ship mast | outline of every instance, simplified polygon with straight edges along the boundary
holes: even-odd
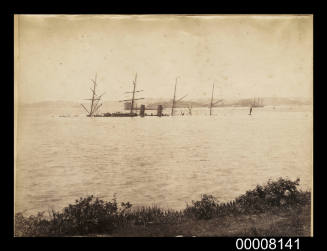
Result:
[[[214,84],[213,82],[212,93],[210,105],[210,117],[212,114],[212,108],[217,104],[223,102],[223,99],[219,99],[214,102],[213,95],[214,97],[213,93],[214,95]]]
[[[136,83],[137,78],[137,74],[136,72],[135,78],[133,84],[134,85],[133,88],[132,100],[131,105],[131,109],[130,114],[134,113],[133,112],[134,104],[135,93]]]
[[[137,92],[136,88],[137,73],[136,72],[135,78],[133,82],[133,91],[131,92],[124,92],[127,93],[132,93],[132,99],[122,100],[118,101],[121,102],[131,101],[131,105],[130,112],[131,116],[133,114],[134,106],[135,99],[136,100],[140,100],[145,98],[135,98],[135,93],[138,92],[142,92],[144,90],[138,90]]]
[[[93,114],[94,108],[93,104],[94,105],[95,92],[96,86],[96,81],[97,75],[96,73],[95,78],[94,80],[90,80],[94,83],[93,91],[91,88],[93,94],[92,95],[91,105],[90,110],[90,114],[88,115],[92,116]]]
[[[97,96],[96,91],[96,87],[97,83],[96,82],[97,78],[97,74],[96,73],[94,81],[92,78],[91,81],[92,81],[94,85],[93,86],[93,90],[91,87],[92,94],[92,98],[90,99],[85,99],[87,100],[91,100],[90,110],[88,110],[82,103],[81,105],[86,111],[87,112],[89,117],[93,116],[99,109],[102,105],[103,104],[99,104],[99,102],[101,98],[104,94],[105,93],[101,94],[103,95]]]
[[[171,116],[174,116],[174,110],[176,103],[180,101],[186,97],[187,95],[187,94],[177,100],[176,99],[176,89],[178,76],[176,79],[174,91],[173,101],[172,105]]]
[[[214,88],[214,84],[213,82],[212,93],[210,107],[210,117],[212,114],[212,110],[213,102],[213,98]]]
[[[172,105],[171,116],[174,116],[174,109],[175,105],[176,93],[177,79],[179,78],[176,78],[174,92],[173,101]]]

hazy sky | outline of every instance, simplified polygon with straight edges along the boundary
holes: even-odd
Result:
[[[103,100],[117,100],[127,98],[125,92],[131,90],[134,77],[138,72],[137,89],[145,89],[141,96],[157,98],[172,98],[175,80],[178,75],[177,98],[187,93],[189,98],[210,98],[213,80],[215,83],[215,98],[278,97],[312,97],[313,73],[313,16],[293,16],[289,15],[261,16],[255,15],[249,16],[231,15],[209,16],[190,16],[156,15],[148,16],[72,15],[20,15],[16,26],[18,37],[16,39],[18,56],[15,80],[18,84],[19,99],[23,102],[34,102],[50,100],[80,101],[91,96],[91,80],[97,72],[99,94],[106,92]]]

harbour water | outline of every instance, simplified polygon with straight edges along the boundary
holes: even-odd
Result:
[[[235,107],[215,108],[212,116],[208,116],[209,110],[205,108],[193,108],[193,116],[186,116],[131,118],[87,118],[81,109],[61,110],[45,110],[48,108],[20,108],[18,123],[16,169],[15,210],[28,214],[51,209],[61,209],[81,197],[93,194],[107,200],[112,199],[115,193],[118,202],[128,201],[137,206],[157,205],[164,208],[182,209],[193,200],[199,199],[201,194],[212,194],[222,201],[230,200],[259,184],[278,177],[301,178],[301,189],[310,190],[312,183],[312,106],[284,107],[275,107],[254,108],[251,116],[248,115],[248,108]],[[70,117],[60,117],[63,111]],[[175,114],[181,114],[178,108]]]

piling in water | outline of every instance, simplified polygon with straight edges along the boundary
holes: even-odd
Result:
[[[157,112],[157,116],[161,117],[162,116],[163,106],[162,105],[158,105]]]

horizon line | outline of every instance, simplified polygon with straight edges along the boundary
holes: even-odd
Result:
[[[238,100],[251,99],[258,98],[262,99],[271,98],[275,98],[294,99],[305,99],[313,101],[313,97],[295,96],[258,96],[260,97],[254,96],[256,97],[237,97],[221,98],[217,97],[216,99],[229,100]],[[18,104],[34,104],[38,103],[51,102],[53,103],[58,102],[62,102],[79,103],[83,102],[83,99],[79,100],[80,101],[73,100],[55,99],[57,100],[49,99],[48,100],[32,101],[27,102],[25,101],[20,102],[18,99]],[[144,100],[151,99],[157,100],[161,100],[163,99],[167,101],[168,100],[172,100],[172,98],[165,97],[153,98],[149,97],[145,97]],[[206,98],[204,97],[200,97],[198,98],[191,98],[187,101],[192,101],[209,99],[210,101],[210,97]],[[119,100],[110,100],[112,99],[105,100],[105,99],[101,101],[104,102],[119,102]],[[187,100],[183,101],[181,102],[186,102]]]

